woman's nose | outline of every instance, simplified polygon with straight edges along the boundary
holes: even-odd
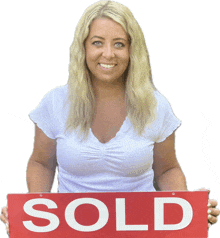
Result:
[[[108,59],[111,58],[113,58],[115,56],[114,49],[111,45],[106,45],[103,49],[103,56]]]

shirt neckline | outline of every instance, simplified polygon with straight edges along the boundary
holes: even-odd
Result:
[[[97,142],[103,146],[110,144],[110,143],[116,139],[117,139],[117,137],[123,133],[126,129],[126,127],[127,123],[126,123],[128,119],[128,116],[126,116],[124,121],[123,122],[123,123],[120,128],[118,132],[116,133],[115,137],[114,137],[105,143],[100,142],[97,137],[93,134],[91,127],[90,128],[90,133],[93,138]]]

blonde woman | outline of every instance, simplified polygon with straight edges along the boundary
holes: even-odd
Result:
[[[86,192],[116,192],[155,191],[153,180],[155,180],[159,190],[187,190],[186,181],[175,155],[174,141],[175,137],[175,130],[180,126],[180,122],[175,116],[166,98],[157,91],[152,82],[150,62],[143,34],[141,29],[128,8],[118,3],[110,1],[99,1],[86,9],[77,26],[74,39],[70,49],[69,79],[68,84],[51,90],[42,100],[38,107],[29,114],[35,125],[36,129],[34,149],[27,166],[27,181],[29,192],[50,192],[54,178],[55,170],[58,164],[59,178],[59,192],[63,193]],[[220,211],[216,208],[217,202],[209,199],[210,205],[209,223],[216,223]],[[2,210],[1,220],[7,224],[7,207]]]

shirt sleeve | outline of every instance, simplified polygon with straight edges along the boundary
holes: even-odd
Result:
[[[37,124],[37,125],[49,138],[54,139],[55,139],[55,135],[54,130],[55,126],[54,113],[54,105],[53,101],[54,97],[54,92],[52,89],[50,92],[45,95],[37,107],[29,113],[29,117],[33,122]]]
[[[157,100],[158,98],[158,129],[157,138],[156,142],[158,143],[163,141],[169,136],[181,125],[181,121],[177,118],[173,112],[172,108],[171,108],[170,104],[165,97],[158,93]]]

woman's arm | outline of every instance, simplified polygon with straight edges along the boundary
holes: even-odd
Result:
[[[154,172],[154,178],[157,186],[156,186],[159,190],[163,191],[176,190],[187,190],[186,181],[185,177],[176,158],[175,151],[175,133],[166,138],[166,140],[160,143],[155,143],[154,150],[154,162],[153,166]],[[219,214],[219,209],[216,208],[218,201],[209,199],[209,203],[208,207],[210,211],[208,212],[209,216],[208,215],[209,226],[217,222],[217,217]]]
[[[46,136],[42,130],[35,125],[35,139],[33,152],[30,158],[28,163],[26,176],[27,180],[28,189],[30,193],[41,192],[50,192],[51,190],[54,179],[55,172],[57,163],[56,160],[56,141]]]
[[[154,148],[154,162],[153,166],[155,179],[157,185],[161,191],[180,190],[187,190],[186,181],[185,177],[176,158],[175,151],[175,133],[173,133],[173,134],[166,138],[166,140],[160,143],[155,143]]]
[[[56,160],[56,141],[49,138],[44,134],[42,130],[35,126],[35,136],[34,149],[32,154],[29,160],[27,168],[27,181],[28,189],[30,193],[43,192],[50,192],[53,182],[57,163]],[[9,234],[8,211],[8,207],[3,207],[0,216],[0,220],[6,224],[7,233]]]

